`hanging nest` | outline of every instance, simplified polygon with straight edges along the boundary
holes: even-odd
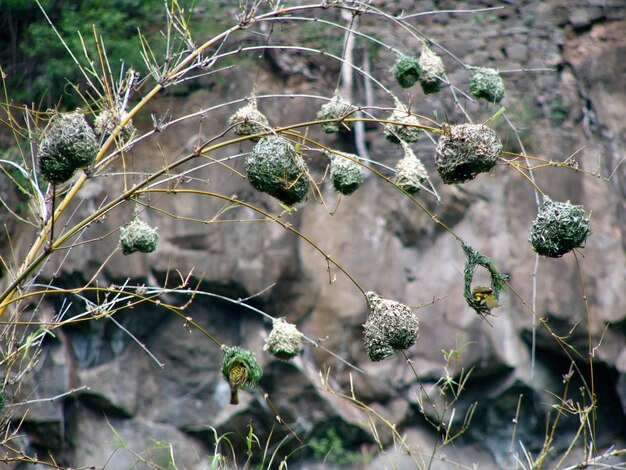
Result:
[[[481,254],[476,250],[470,246],[464,243],[462,247],[466,257],[466,262],[464,270],[464,296],[469,306],[474,309],[477,313],[483,316],[490,314],[492,308],[499,306],[498,302],[500,293],[509,279],[509,275],[500,274],[491,259]],[[491,278],[491,283],[489,288],[476,289],[472,290],[472,283],[476,266],[481,266],[485,268],[490,272]]]
[[[404,55],[403,54],[398,57],[394,66],[392,72],[398,84],[403,88],[408,88],[414,85],[420,77],[420,65],[418,59],[415,57]]]
[[[336,121],[321,123],[322,130],[326,133],[339,133],[342,129],[349,130],[351,129],[351,122],[340,121],[351,116],[356,110],[356,108],[344,100],[336,93],[328,103],[322,105],[316,116],[316,120],[327,120],[331,119]]]
[[[371,361],[380,361],[392,355],[397,351],[407,349],[415,344],[419,331],[419,322],[417,317],[408,306],[392,300],[385,299],[373,292],[367,292],[366,297],[369,303],[370,313],[364,327],[364,343]]]
[[[451,126],[444,125],[442,134],[438,142],[435,153],[435,161],[439,174],[445,184],[461,183],[473,179],[480,173],[490,171],[496,164],[502,152],[503,146],[496,133],[486,125],[472,124],[463,124]]]
[[[400,124],[385,124],[384,129],[384,133],[387,139],[391,142],[398,144],[402,141],[409,143],[411,143],[418,141],[420,129],[413,126],[417,126],[421,125],[417,116],[409,113],[400,106],[395,109],[387,119],[389,121],[397,122]]]
[[[326,156],[330,159],[330,178],[335,190],[345,195],[349,195],[353,193],[359,188],[362,183],[362,167],[356,162],[360,158],[354,154],[339,152],[325,152]]]
[[[419,67],[421,71],[419,77],[419,81],[423,91],[426,94],[436,93],[436,92],[440,91],[443,83],[441,79],[445,73],[444,65],[440,56],[432,51],[428,46],[424,45],[419,60]]]
[[[157,229],[151,227],[146,223],[135,217],[130,223],[125,226],[120,228],[120,233],[119,242],[124,255],[128,255],[135,252],[150,253],[156,250],[158,239]]]
[[[222,346],[224,355],[222,360],[221,371],[224,378],[229,384],[231,388],[231,404],[238,404],[237,393],[238,389],[252,390],[257,386],[263,374],[262,370],[256,358],[256,355],[250,351],[237,346],[232,347]]]
[[[305,200],[309,188],[308,169],[304,161],[288,140],[280,136],[269,136],[263,138],[256,144],[251,153],[245,160],[244,167],[248,180],[253,187],[278,199],[286,205],[292,205]]]
[[[492,68],[474,67],[470,69],[469,89],[471,94],[478,98],[483,98],[492,103],[498,103],[504,98],[505,89],[503,81],[498,70]]]
[[[535,252],[543,256],[557,258],[562,256],[575,248],[581,247],[590,234],[589,221],[585,216],[584,208],[580,205],[573,205],[568,201],[564,203],[552,201],[549,197],[544,195],[543,202],[536,218],[532,223],[529,240]]]
[[[77,112],[58,114],[52,118],[43,134],[38,147],[38,155],[39,165],[43,179],[53,184],[60,184],[70,179],[77,169],[87,167],[94,162],[99,147],[94,133],[81,113]]]
[[[296,325],[289,323],[282,318],[274,319],[272,329],[266,341],[263,349],[270,352],[275,357],[282,360],[290,360],[298,354],[302,346],[302,333],[297,329]]]
[[[102,138],[109,136],[121,122],[121,120],[117,113],[109,109],[105,109],[94,119],[94,128],[96,135]],[[130,119],[129,122],[123,127],[118,135],[122,142],[128,142],[135,136],[137,131]]]
[[[419,192],[423,184],[428,178],[427,171],[421,160],[416,157],[413,151],[408,144],[402,143],[404,150],[404,157],[397,162],[395,169],[395,175],[392,181],[399,187],[410,194],[415,194]]]
[[[269,122],[266,116],[257,109],[256,100],[239,109],[229,118],[229,125],[233,126],[233,132],[239,136],[248,136],[260,133],[266,131],[269,127]],[[251,139],[254,141],[258,141],[259,137]]]

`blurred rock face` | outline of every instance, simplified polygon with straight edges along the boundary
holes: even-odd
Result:
[[[443,407],[434,384],[447,371],[453,378],[472,371],[455,409],[459,421],[478,402],[471,424],[456,450],[487,467],[505,465],[513,432],[535,453],[542,448],[546,414],[562,389],[562,376],[569,372],[571,363],[551,333],[557,334],[586,355],[589,332],[600,346],[595,353],[595,383],[598,400],[598,443],[622,445],[626,408],[626,341],[623,323],[626,319],[626,165],[619,166],[625,143],[626,77],[626,16],[622,10],[594,6],[595,2],[529,2],[464,21],[444,15],[425,16],[422,29],[467,63],[507,70],[551,67],[551,71],[504,74],[508,94],[502,104],[520,132],[527,153],[561,162],[574,153],[581,169],[613,177],[609,183],[571,169],[537,170],[537,183],[556,201],[570,200],[592,212],[592,234],[580,255],[539,260],[536,309],[553,331],[537,326],[533,371],[531,361],[532,315],[512,291],[500,299],[502,306],[486,321],[468,308],[463,297],[463,252],[459,243],[397,189],[372,176],[350,197],[341,197],[335,213],[313,199],[282,219],[310,238],[353,276],[362,288],[409,305],[419,305],[420,336],[408,353],[420,378],[420,386],[401,355],[376,364],[369,362],[361,338],[368,307],[362,293],[312,246],[279,225],[266,222],[239,222],[259,215],[243,207],[223,216],[233,222],[201,224],[184,221],[184,216],[209,221],[225,206],[223,200],[178,194],[151,201],[156,207],[180,215],[176,220],[146,211],[147,222],[159,229],[159,252],[129,257],[116,254],[99,274],[100,282],[176,286],[191,272],[189,287],[238,300],[275,285],[251,302],[257,307],[296,324],[303,333],[365,371],[358,372],[307,342],[303,353],[290,364],[261,353],[272,323],[238,305],[199,294],[184,313],[222,342],[256,351],[265,373],[261,383],[284,420],[303,436],[321,438],[335,428],[347,447],[373,443],[367,422],[373,418],[345,400],[319,388],[319,371],[330,367],[333,386],[348,393],[351,382],[356,396],[400,427],[412,446],[430,449],[438,442],[432,428],[425,421],[417,397],[429,395],[432,420]],[[138,451],[163,459],[155,442],[172,443],[178,468],[203,468],[206,453],[214,453],[212,428],[244,434],[250,421],[263,444],[277,419],[259,392],[240,392],[240,406],[228,406],[229,388],[220,375],[221,352],[208,338],[177,316],[158,308],[136,307],[114,316],[127,332],[105,318],[68,329],[49,345],[42,367],[32,375],[29,399],[53,396],[74,387],[88,386],[70,400],[49,403],[25,418],[26,439],[34,448],[54,451],[71,466],[103,465],[114,451],[110,424]],[[531,185],[520,174],[504,164],[459,187],[442,185],[434,170],[432,142],[424,138],[413,147],[441,195],[442,205],[423,193],[418,199],[466,241],[495,262],[521,297],[530,300],[535,257],[526,239],[537,210]],[[190,151],[198,138],[198,122],[191,122],[132,149],[136,166],[160,166],[162,153],[175,157]],[[196,174],[202,181],[188,183],[250,202],[275,213],[282,211],[273,199],[253,191],[245,181],[214,164]],[[189,96],[156,99],[152,112],[196,110],[248,92],[253,75],[238,74],[225,81],[220,93],[199,91]],[[66,258],[56,284],[74,285],[91,278],[117,243],[110,236],[87,250],[76,249]],[[258,106],[274,125],[311,120],[315,113],[308,100],[259,100]],[[371,157],[393,167],[403,150],[386,142],[381,128],[370,128],[365,134]],[[449,120],[462,122],[446,92],[412,103],[412,112],[427,116],[446,108]],[[114,194],[120,189],[102,178],[87,185],[79,213],[98,205],[104,194]],[[578,419],[562,423],[554,447],[565,449],[577,429]],[[313,129],[310,135],[340,150],[353,151],[350,139],[340,135],[328,137]],[[127,222],[132,212],[120,209],[97,228],[104,234]],[[263,70],[259,94],[285,91],[272,72]],[[289,93],[304,92],[317,85],[297,76],[288,80]],[[494,127],[509,150],[520,151],[513,135],[497,123]],[[464,84],[464,69],[446,60],[447,73],[453,83]],[[334,208],[339,198],[328,181],[319,189],[329,208]],[[488,118],[497,108],[467,102],[472,116]],[[116,451],[110,468],[129,468],[133,455]],[[320,153],[307,157],[314,176],[325,171]],[[373,65],[375,76],[388,74],[391,61],[382,56]],[[576,260],[582,267],[590,315],[586,317]],[[251,143],[242,143],[240,148],[220,151],[216,158],[251,150]],[[461,347],[460,358],[446,363],[441,352]],[[390,453],[380,465],[401,465],[404,457]],[[394,436],[378,421],[383,445],[390,445]],[[188,298],[168,293],[163,300],[183,305]],[[231,109],[210,118],[225,124]],[[289,435],[286,428],[276,425],[275,436]],[[388,41],[394,31],[382,30],[377,32]],[[151,359],[130,334],[155,356]],[[298,447],[294,438],[284,448]],[[375,28],[364,19],[362,29]],[[380,104],[393,107],[383,95]]]

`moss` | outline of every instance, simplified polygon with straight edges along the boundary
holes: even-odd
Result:
[[[264,345],[264,349],[270,352],[273,356],[283,360],[287,360],[291,359],[297,355],[301,349],[302,343],[302,333],[297,329],[296,325],[292,324],[281,318],[274,320],[272,329]]]
[[[398,84],[403,88],[408,88],[414,85],[420,77],[420,67],[418,59],[415,57],[404,55],[400,55],[397,60],[392,69],[392,72]]]
[[[359,157],[357,155],[339,152],[332,154],[326,151],[326,155],[330,158],[330,178],[335,190],[345,195],[349,195],[353,193],[359,188],[362,183],[362,169],[360,165],[353,160],[359,161]]]
[[[414,115],[410,114],[405,110],[398,106],[386,120],[397,122],[399,124],[385,124],[384,129],[384,133],[387,139],[391,142],[399,144],[402,141],[409,143],[411,143],[418,141],[420,129],[416,127],[420,125],[419,119]]]
[[[439,173],[444,183],[449,184],[464,182],[473,179],[480,173],[490,171],[496,164],[502,152],[502,143],[494,131],[485,125],[467,124],[445,126],[436,148],[435,155],[435,162]]]
[[[307,174],[308,170],[304,161],[288,140],[280,136],[270,136],[260,139],[251,153],[245,160],[244,167],[249,182],[256,189],[271,195],[287,205],[293,205],[305,199],[309,186],[309,182]]]
[[[505,89],[503,81],[497,69],[490,68],[476,67],[470,69],[470,74],[469,87],[470,93],[478,98],[482,98],[494,103],[499,103],[503,98],[505,93]]]
[[[157,229],[151,227],[147,224],[139,219],[136,218],[126,226],[120,228],[120,235],[119,242],[124,255],[128,255],[136,252],[149,253],[155,251],[157,247],[158,237]]]
[[[38,147],[38,154],[39,164],[43,179],[54,184],[62,183],[70,179],[77,169],[86,167],[94,162],[98,149],[98,144],[94,133],[87,123],[83,115],[77,112],[62,114],[58,114],[52,118],[43,134]]]
[[[430,48],[424,45],[420,54],[419,65],[421,72],[419,77],[419,81],[423,91],[426,94],[436,93],[440,90],[443,83],[441,79],[445,73],[444,65],[440,56],[432,51]]]
[[[355,112],[356,108],[344,100],[336,93],[331,100],[327,104],[322,105],[316,116],[316,120],[338,120],[320,124],[322,129],[326,133],[339,133],[342,129],[351,130],[351,123],[341,121],[341,120],[349,117]]]
[[[222,360],[221,371],[225,379],[229,382],[229,373],[232,366],[236,363],[240,363],[246,368],[246,376],[244,381],[237,386],[240,388],[250,390],[255,388],[262,377],[263,372],[256,358],[256,355],[250,351],[237,346],[232,347],[224,346],[223,349],[224,355]]]
[[[548,196],[544,196],[543,203],[540,208],[538,214],[531,227],[529,241],[536,252],[543,256],[557,258],[562,256],[575,248],[581,247],[590,234],[589,222],[585,215],[583,206],[573,205],[568,201],[564,203],[552,201]]]

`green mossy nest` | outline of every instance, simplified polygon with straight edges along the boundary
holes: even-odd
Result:
[[[448,184],[461,183],[475,178],[479,173],[488,172],[494,167],[502,153],[503,147],[501,142],[496,133],[487,126],[478,124],[463,124],[451,126],[444,126],[443,133],[439,139],[435,152],[435,161],[437,169],[444,183]]]
[[[415,57],[404,55],[400,55],[397,59],[392,70],[392,72],[398,84],[403,88],[408,88],[414,85],[420,77],[420,67],[418,59]]]
[[[440,56],[432,51],[432,50],[424,44],[419,60],[419,67],[421,71],[419,78],[420,84],[424,93],[427,94],[435,93],[440,91],[443,83],[441,79],[445,75],[445,70],[443,62]]]
[[[302,346],[302,333],[297,329],[296,325],[292,324],[281,318],[273,320],[273,327],[266,341],[263,349],[270,352],[274,357],[283,360],[290,360],[298,354]]]
[[[250,351],[237,346],[232,347],[224,346],[222,348],[224,355],[222,360],[221,371],[223,376],[228,383],[229,381],[229,374],[233,364],[240,363],[246,368],[246,375],[245,380],[237,386],[242,389],[252,390],[257,386],[263,374],[263,372],[256,358],[256,355]]]
[[[257,109],[256,103],[253,102],[237,110],[229,119],[229,125],[233,126],[233,132],[239,136],[248,136],[260,133],[266,131],[269,127],[269,122],[266,116]],[[258,142],[259,138],[258,138],[251,139]]]
[[[119,242],[124,255],[128,255],[135,252],[150,253],[156,250],[158,242],[158,234],[156,228],[152,228],[146,223],[135,217],[128,225],[120,228],[120,233]]]
[[[557,258],[562,256],[575,248],[582,247],[585,241],[590,234],[589,221],[585,216],[584,208],[580,205],[573,205],[568,201],[564,203],[552,201],[548,196],[544,196],[543,203],[539,209],[538,214],[531,227],[529,240],[535,252],[543,256]]]
[[[409,307],[396,301],[385,299],[373,292],[367,292],[366,296],[370,309],[370,313],[364,327],[364,343],[371,361],[380,361],[392,355],[397,351],[406,349],[415,344],[419,333],[419,320]]]
[[[405,151],[404,157],[397,162],[395,169],[395,174],[393,181],[396,185],[410,194],[415,194],[419,192],[424,182],[427,181],[428,177],[427,171],[421,160],[416,157],[413,151],[408,145],[403,143],[404,153]]]
[[[43,179],[53,184],[60,184],[70,179],[77,169],[86,167],[94,162],[98,149],[98,143],[95,135],[82,114],[78,112],[58,114],[52,118],[43,134],[38,147],[38,155],[39,165]]]
[[[384,129],[384,133],[386,137],[390,142],[398,144],[402,141],[408,143],[415,143],[419,138],[420,129],[414,126],[420,125],[419,119],[414,115],[401,108],[396,108],[386,120],[400,123],[398,124],[385,124]]]
[[[335,190],[345,195],[349,195],[353,193],[359,188],[362,183],[362,168],[356,161],[360,160],[357,155],[340,152],[331,153],[325,152],[326,156],[330,159],[330,178]]]
[[[505,93],[505,89],[503,81],[498,70],[491,68],[475,67],[470,69],[469,89],[471,94],[478,98],[482,98],[494,103],[499,103],[503,98]]]
[[[245,160],[244,167],[248,180],[253,187],[274,197],[287,205],[292,205],[303,201],[306,197],[309,188],[308,169],[304,161],[288,140],[280,136],[269,136],[263,138],[256,144],[251,153]]]
[[[484,300],[475,299],[471,287],[473,281],[475,270],[477,266],[482,266],[490,272],[491,280],[491,292],[497,304],[500,293],[509,279],[509,275],[500,274],[495,265],[491,259],[481,254],[471,246],[464,243],[462,247],[467,260],[464,269],[464,296],[468,305],[481,315],[487,315],[491,313],[491,309]]]
[[[94,128],[96,135],[102,138],[109,136],[121,122],[121,119],[117,116],[115,112],[109,109],[104,109],[95,119],[94,124]],[[128,142],[135,136],[137,131],[132,122],[131,119],[121,130],[118,136],[123,142]]]
[[[339,133],[342,129],[346,130],[350,130],[352,126],[350,122],[343,122],[341,120],[351,116],[355,112],[356,108],[344,100],[336,93],[331,100],[327,104],[322,105],[316,116],[316,120],[327,120],[331,119],[336,121],[322,123],[321,126],[322,130],[326,133]]]

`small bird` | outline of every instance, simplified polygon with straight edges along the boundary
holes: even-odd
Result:
[[[231,396],[230,405],[236,405],[239,403],[238,396],[238,389],[246,383],[247,379],[247,370],[243,363],[239,361],[235,361],[231,366],[228,373],[228,381],[230,386],[231,392]]]
[[[490,287],[482,286],[475,286],[472,292],[473,299],[479,302],[484,303],[490,309],[501,307],[494,295],[493,291]]]

